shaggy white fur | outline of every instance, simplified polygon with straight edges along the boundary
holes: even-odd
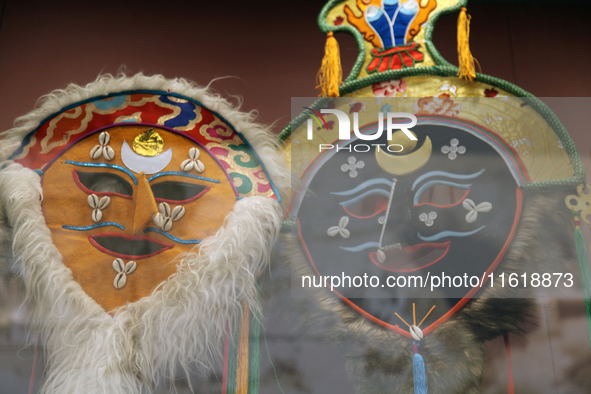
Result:
[[[239,200],[215,236],[203,240],[198,251],[179,255],[175,261],[178,265],[177,273],[164,282],[149,296],[119,309],[110,315],[91,299],[73,279],[71,271],[62,263],[62,256],[53,244],[41,210],[40,199],[42,194],[39,176],[31,170],[11,162],[5,162],[0,174],[0,200],[5,204],[9,222],[14,228],[13,250],[17,267],[26,287],[30,324],[45,346],[46,371],[41,393],[77,393],[137,393],[149,391],[165,378],[173,376],[178,365],[187,372],[193,362],[203,371],[221,360],[226,325],[241,317],[241,300],[247,300],[251,308],[259,312],[260,306],[257,300],[256,275],[268,265],[271,251],[281,227],[282,209],[275,199],[250,197]],[[139,74],[132,77],[104,75],[85,87],[73,85],[42,98],[38,109],[16,120],[16,127],[4,133],[5,140],[0,143],[0,157],[3,161],[18,147],[23,137],[35,128],[47,116],[70,104],[103,94],[136,89],[168,90],[194,98],[224,117],[249,141],[265,165],[278,190],[285,198],[289,185],[288,171],[270,133],[261,126],[252,123],[254,115],[242,113],[232,108],[227,101],[182,79],[168,80],[161,76],[147,77]]]

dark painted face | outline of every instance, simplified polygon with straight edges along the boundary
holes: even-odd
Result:
[[[303,199],[297,215],[300,224],[301,238],[318,273],[324,276],[377,276],[380,280],[378,287],[338,288],[338,292],[348,304],[375,322],[391,328],[396,325],[406,328],[396,313],[409,322],[413,320],[412,303],[416,304],[417,324],[433,305],[437,306],[422,325],[423,329],[429,326],[463,304],[461,298],[472,296],[478,290],[471,287],[439,287],[430,292],[432,276],[482,277],[496,267],[510,242],[520,211],[521,195],[511,171],[501,155],[487,140],[491,137],[453,127],[438,125],[421,125],[412,129],[419,139],[413,152],[397,155],[387,152],[376,154],[373,147],[368,153],[360,153],[368,143],[386,144],[385,135],[376,141],[353,141],[347,149],[335,153],[318,168],[309,185],[309,192]],[[388,276],[405,277],[406,287],[389,287],[386,283]],[[412,277],[421,277],[427,284],[425,288],[414,287]]]

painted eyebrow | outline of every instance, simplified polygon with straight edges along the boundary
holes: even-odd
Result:
[[[339,205],[341,205],[345,207],[348,207],[361,201],[367,196],[378,195],[388,198],[390,197],[390,192],[382,189],[372,189],[352,199],[339,203]]]
[[[68,230],[84,231],[89,230],[96,228],[108,226],[115,226],[121,229],[121,230],[125,230],[125,227],[118,223],[114,222],[101,222],[103,223],[99,223],[88,226],[73,226],[65,225],[61,227]]]
[[[330,194],[334,195],[345,196],[352,195],[370,186],[381,184],[387,185],[388,187],[392,187],[392,181],[384,178],[374,178],[376,179],[371,179],[364,182],[352,189],[340,192],[331,192]]]
[[[178,171],[165,171],[167,172],[163,172],[153,175],[152,177],[148,178],[148,181],[153,181],[151,180],[156,179],[162,176],[173,175],[182,176],[200,180],[216,183],[220,183],[220,181],[215,179],[204,177],[199,176]]]
[[[473,179],[481,175],[486,169],[481,169],[479,172],[465,175],[461,174],[456,174],[447,172],[439,171],[432,171],[422,175],[418,178],[414,182],[411,190],[414,190],[417,185],[424,180],[432,177],[439,176],[454,179],[464,180],[467,179]]]
[[[427,237],[423,236],[419,233],[417,235],[420,239],[426,242],[430,242],[433,241],[438,240],[445,237],[463,237],[472,235],[480,231],[487,226],[483,226],[479,228],[472,231],[464,232],[447,231],[443,231],[432,236]]]
[[[66,160],[65,163],[72,164],[77,166],[88,167],[111,168],[119,170],[125,173],[131,177],[135,185],[139,184],[138,183],[137,179],[130,170],[118,165],[106,163],[95,163],[81,162]]]

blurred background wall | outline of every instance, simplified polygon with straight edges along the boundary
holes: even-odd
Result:
[[[129,73],[163,74],[167,77],[184,77],[205,85],[215,78],[232,76],[214,83],[213,87],[222,94],[242,96],[245,110],[259,110],[261,123],[273,124],[276,132],[289,122],[290,98],[316,96],[315,76],[322,57],[325,38],[316,25],[316,18],[325,0],[273,1],[268,0],[238,1],[169,0],[165,1],[107,0],[89,2],[76,0],[2,0],[0,35],[0,131],[9,128],[15,117],[32,109],[38,97],[71,82],[82,84],[92,81],[100,73],[116,73],[123,64]],[[591,9],[589,2],[579,0],[497,1],[469,0],[468,9],[472,17],[470,41],[472,52],[479,61],[484,73],[507,80],[540,97],[567,96],[588,96],[591,89],[591,74],[587,72],[591,59],[591,26],[588,22]],[[446,59],[457,65],[456,42],[456,15],[447,15],[438,20],[434,33],[434,44]],[[338,32],[345,75],[351,68],[358,52],[352,36]]]

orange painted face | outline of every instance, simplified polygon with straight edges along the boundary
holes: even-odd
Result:
[[[204,239],[214,235],[234,206],[237,196],[224,170],[206,149],[190,139],[167,130],[153,127],[161,138],[160,153],[149,157],[150,143],[134,145],[136,137],[151,128],[146,126],[130,125],[112,127],[84,138],[67,150],[45,169],[43,180],[43,211],[54,243],[62,255],[64,264],[71,269],[74,280],[80,284],[83,290],[107,311],[137,300],[148,295],[162,282],[177,271],[177,265],[173,261],[179,254],[192,251]]]

